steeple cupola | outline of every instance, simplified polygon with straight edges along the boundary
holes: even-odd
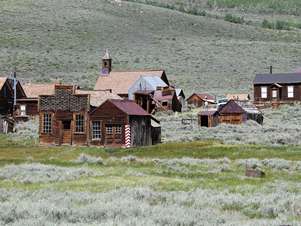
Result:
[[[105,54],[102,58],[102,64],[101,75],[107,75],[111,72],[112,68],[112,59],[110,55],[108,50],[106,50]]]

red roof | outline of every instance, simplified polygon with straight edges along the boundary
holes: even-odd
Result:
[[[129,100],[128,100],[111,99],[107,101],[109,101],[113,104],[119,109],[129,115],[142,116],[150,116],[150,114],[148,113],[141,107],[133,101]]]

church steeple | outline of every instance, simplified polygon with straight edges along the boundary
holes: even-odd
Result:
[[[112,68],[112,58],[111,58],[108,50],[107,48],[105,54],[102,58],[102,67],[101,74],[103,75],[107,75],[111,72]]]

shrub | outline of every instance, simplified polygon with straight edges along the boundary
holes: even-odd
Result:
[[[103,159],[101,157],[97,157],[91,156],[87,154],[82,153],[74,162],[77,163],[86,163],[99,164],[103,164]]]
[[[229,22],[239,24],[243,24],[244,22],[244,18],[242,17],[237,16],[230,14],[226,14],[224,18],[224,20]]]
[[[91,170],[84,168],[79,168],[61,167],[57,166],[47,165],[36,163],[29,164],[13,165],[8,165],[0,169],[0,178],[5,179],[10,179],[18,182],[25,183],[37,183],[42,182],[40,183],[55,182],[60,181],[73,180],[77,179],[82,176],[96,176],[101,175]]]

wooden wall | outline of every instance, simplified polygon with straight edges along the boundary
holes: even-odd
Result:
[[[191,96],[188,100],[187,98],[187,104],[190,105],[194,105],[195,107],[199,107],[204,106],[204,102],[205,103],[201,98],[196,95]]]
[[[131,137],[131,146],[141,146],[152,145],[152,138],[151,121],[150,116],[130,116]]]

